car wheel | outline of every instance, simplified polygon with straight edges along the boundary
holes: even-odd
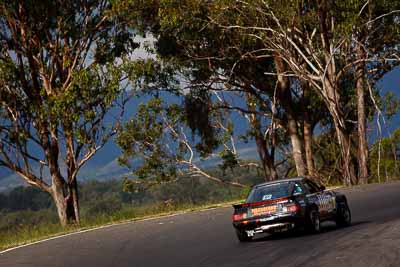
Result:
[[[321,225],[319,213],[316,209],[314,209],[309,212],[308,224],[307,231],[313,234],[319,233],[321,230]]]
[[[344,203],[338,210],[337,218],[336,219],[336,223],[338,227],[343,227],[350,226],[351,224],[351,213],[349,207],[347,203]]]
[[[247,242],[251,241],[253,237],[249,237],[245,231],[243,231],[236,229],[236,233],[237,237],[240,242]]]

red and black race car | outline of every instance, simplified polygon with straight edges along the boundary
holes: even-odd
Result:
[[[257,234],[266,232],[269,233],[298,228],[302,228],[314,233],[320,232],[320,222],[328,220],[335,221],[340,228],[351,224],[351,213],[345,195],[329,190],[325,190],[325,186],[320,186],[307,178],[300,177],[269,182],[256,185],[252,188],[244,204],[234,205],[233,223],[238,239],[242,242],[249,241]]]

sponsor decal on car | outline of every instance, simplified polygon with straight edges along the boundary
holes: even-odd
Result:
[[[268,195],[264,195],[262,198],[262,200],[270,200],[272,198],[272,194],[266,194]]]
[[[330,211],[334,209],[335,209],[336,204],[335,203],[335,198],[330,195],[325,195],[326,194],[322,195],[318,195],[319,210],[322,211]]]
[[[277,206],[275,205],[271,206],[267,206],[256,208],[252,208],[251,211],[253,215],[269,214],[272,213],[276,212],[277,208]]]

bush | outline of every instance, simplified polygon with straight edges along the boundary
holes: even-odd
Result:
[[[96,200],[91,202],[88,206],[86,212],[83,214],[89,217],[95,217],[102,214],[111,214],[121,209],[122,205],[122,203],[119,198],[113,197],[107,197],[105,198]]]
[[[54,223],[54,224],[58,223],[58,218],[55,211],[50,209],[44,209],[46,210],[34,211],[28,210],[12,212],[4,213],[0,214],[0,232],[17,232],[23,229],[27,229],[32,230],[36,228],[44,222],[49,223]]]

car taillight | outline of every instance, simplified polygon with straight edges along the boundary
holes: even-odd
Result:
[[[291,205],[288,205],[283,207],[283,212],[295,212],[299,210],[300,210],[300,206],[295,204]]]
[[[232,217],[233,221],[236,221],[244,219],[247,217],[246,213],[242,213],[238,214],[234,214]]]

